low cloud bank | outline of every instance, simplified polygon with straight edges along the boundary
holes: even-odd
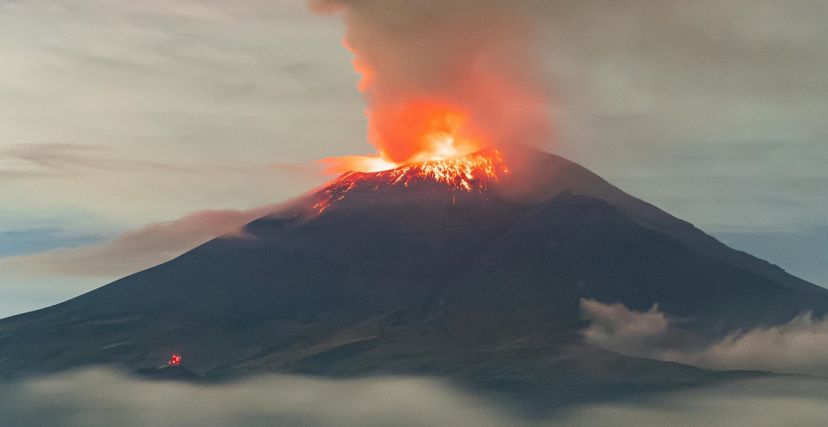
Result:
[[[823,380],[781,379],[741,382],[706,388],[644,396],[634,401],[616,401],[567,407],[543,417],[526,417],[505,407],[502,402],[485,399],[435,379],[389,378],[338,380],[290,376],[270,376],[233,384],[203,386],[183,383],[146,381],[132,378],[111,370],[94,369],[0,386],[0,424],[20,426],[46,425],[60,427],[200,426],[293,426],[381,427],[471,426],[478,427],[636,426],[642,425],[775,427],[780,425],[821,426],[828,417],[828,384]]]
[[[584,317],[591,321],[590,327],[585,330],[584,337],[587,342],[598,347],[628,355],[689,364],[709,369],[728,370],[757,370],[781,373],[828,376],[828,317],[816,320],[811,313],[805,313],[782,325],[733,333],[707,348],[691,350],[675,348],[671,322],[667,315],[659,310],[657,305],[645,312],[631,310],[621,304],[604,304],[591,300],[581,300],[581,309]]]

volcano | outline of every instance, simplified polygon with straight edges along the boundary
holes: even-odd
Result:
[[[639,381],[668,377],[678,382],[713,375],[696,368],[623,356],[586,347],[581,334],[587,325],[578,308],[582,298],[623,305],[644,312],[655,304],[671,317],[685,319],[679,326],[690,341],[709,342],[734,331],[784,323],[806,311],[822,317],[828,310],[828,290],[798,279],[774,265],[727,247],[690,224],[627,194],[586,169],[563,158],[528,147],[513,147],[440,163],[425,163],[382,172],[345,174],[327,186],[245,226],[243,233],[217,238],[166,263],[119,280],[61,304],[0,321],[0,373],[8,378],[106,363],[138,372],[166,364],[172,354],[183,356],[182,366],[202,377],[215,378],[268,372],[311,373],[323,375],[428,374],[487,384],[547,384],[564,381]]]

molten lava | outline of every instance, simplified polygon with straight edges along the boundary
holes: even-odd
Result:
[[[172,354],[170,358],[167,363],[169,367],[176,367],[181,365],[182,360],[182,356],[178,354]]]
[[[458,157],[407,164],[390,170],[370,173],[362,172],[348,172],[317,193],[320,198],[313,206],[320,214],[336,203],[346,198],[348,194],[358,188],[376,191],[384,187],[401,186],[407,188],[417,184],[436,184],[446,186],[449,191],[461,191],[466,192],[485,191],[491,182],[499,180],[502,176],[511,173],[498,150],[490,149]]]

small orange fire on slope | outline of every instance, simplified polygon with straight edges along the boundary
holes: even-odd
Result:
[[[349,193],[358,188],[376,191],[384,187],[400,186],[407,188],[416,184],[429,183],[444,185],[451,191],[473,192],[486,190],[491,182],[499,180],[503,175],[511,173],[504,162],[500,151],[492,148],[463,156],[440,160],[433,160],[409,164],[389,170],[374,172],[348,172],[317,193],[322,197],[313,207],[321,214],[335,203],[344,199]]]

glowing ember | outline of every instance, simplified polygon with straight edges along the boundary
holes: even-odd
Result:
[[[182,361],[182,356],[178,354],[172,354],[167,364],[172,367],[180,366]]]
[[[464,156],[409,164],[393,169],[373,173],[355,172],[348,172],[319,192],[321,199],[313,207],[321,214],[335,203],[344,199],[348,193],[359,187],[375,191],[386,186],[399,186],[408,187],[416,183],[433,183],[445,185],[451,191],[475,192],[487,190],[490,181],[496,181],[504,174],[510,173],[498,150],[486,150]]]

